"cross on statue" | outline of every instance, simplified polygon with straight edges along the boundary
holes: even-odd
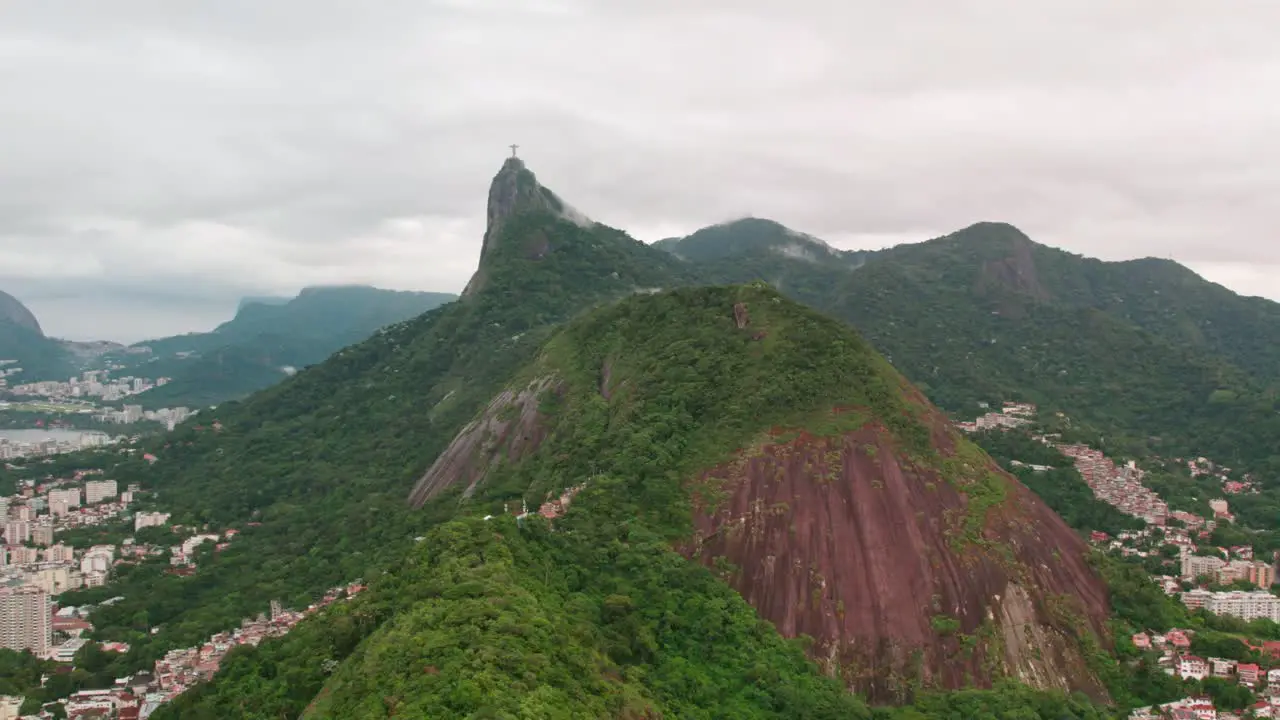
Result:
[[[509,146],[511,148],[512,152],[512,157],[516,157],[516,152],[519,146],[517,144],[513,144]]]

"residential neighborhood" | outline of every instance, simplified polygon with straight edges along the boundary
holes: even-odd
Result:
[[[70,667],[93,633],[93,606],[78,607],[58,603],[59,596],[70,590],[107,585],[118,568],[167,555],[170,574],[187,575],[195,573],[199,548],[211,544],[213,553],[227,549],[240,531],[235,527],[219,531],[171,524],[168,512],[131,510],[144,493],[135,483],[121,489],[115,480],[103,479],[101,470],[78,470],[66,476],[20,482],[17,494],[0,498],[0,515],[5,543],[0,546],[0,647],[21,651]],[[224,656],[232,648],[283,635],[303,619],[333,603],[355,596],[365,588],[359,580],[328,590],[319,601],[300,611],[285,609],[278,601],[271,604],[270,614],[246,619],[237,628],[214,635],[199,646],[173,650],[156,662],[153,671],[117,679],[115,687],[78,691],[66,699],[63,708],[68,718],[147,718],[155,709],[216,672]],[[139,533],[154,528],[179,541],[164,546],[129,536],[116,543],[75,547],[60,540],[62,533],[109,524],[123,533]],[[0,697],[0,718],[16,718],[25,698]],[[103,651],[125,653],[131,648],[125,643],[100,643]],[[51,717],[49,707],[34,717]],[[110,606],[117,598],[100,603]]]
[[[1235,519],[1225,498],[1206,501],[1211,518],[1172,509],[1143,482],[1146,473],[1133,461],[1117,463],[1099,450],[1077,443],[1064,443],[1054,434],[1039,434],[1032,437],[1066,455],[1097,498],[1125,514],[1145,521],[1144,528],[1111,534],[1091,531],[1089,541],[1100,549],[1135,558],[1148,558],[1162,548],[1175,547],[1177,553],[1164,564],[1175,569],[1167,574],[1156,574],[1151,577],[1169,596],[1177,597],[1187,608],[1247,621],[1262,618],[1280,623],[1280,598],[1272,592],[1276,575],[1274,558],[1257,558],[1250,546],[1217,547],[1207,542],[1218,523],[1231,523]],[[1234,720],[1241,717],[1280,718],[1280,641],[1243,642],[1263,658],[1261,663],[1247,663],[1216,657],[1200,657],[1190,652],[1196,632],[1191,629],[1174,629],[1163,633],[1139,632],[1130,639],[1137,650],[1156,654],[1159,666],[1165,673],[1188,681],[1216,678],[1248,687],[1259,700],[1242,715],[1216,708],[1208,696],[1193,696],[1155,707],[1139,708],[1129,716],[1134,720],[1174,719],[1181,720]],[[1024,403],[1005,403],[1000,411],[987,413],[973,421],[957,423],[963,431],[1005,430],[1030,426],[1037,413],[1035,406]],[[1233,495],[1254,492],[1251,479],[1230,480],[1229,471],[1202,457],[1174,461],[1193,477],[1209,476],[1220,482],[1223,493]],[[1036,472],[1049,468],[1030,466]]]

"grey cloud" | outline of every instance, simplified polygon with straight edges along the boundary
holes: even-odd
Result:
[[[458,290],[477,259],[486,185],[512,141],[543,181],[589,215],[649,240],[744,214],[765,215],[849,248],[924,239],[985,218],[1014,222],[1038,240],[1102,258],[1170,256],[1239,291],[1280,298],[1280,245],[1268,238],[1280,179],[1280,146],[1271,139],[1280,117],[1280,53],[1271,37],[1280,5],[1244,0],[1227,13],[1193,0],[1134,0],[1124,3],[992,0],[870,2],[731,0],[538,0],[391,0],[369,4],[332,0],[200,3],[77,1],[6,6],[0,41],[0,286],[22,297],[49,287],[72,298],[30,301],[48,329],[69,335],[101,329],[134,338],[183,326],[176,308],[190,308],[190,329],[206,329],[214,315],[233,311],[237,295],[291,291],[316,282],[362,282],[407,289]],[[96,326],[83,320],[112,297],[132,309]],[[167,295],[164,313],[126,293],[139,285]]]

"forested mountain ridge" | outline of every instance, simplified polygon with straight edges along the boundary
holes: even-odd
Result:
[[[764,253],[782,257],[808,261],[817,264],[834,263],[852,268],[860,265],[873,255],[874,251],[850,251],[840,250],[813,236],[792,230],[774,221],[762,218],[748,217],[700,229],[689,236],[663,239],[655,242],[654,246],[672,253],[684,260],[700,263],[734,257],[745,257]]]
[[[820,435],[879,417],[876,451],[899,466],[885,493],[935,493],[949,513],[949,535],[929,529],[944,555],[965,548],[983,579],[957,610],[916,607],[904,616],[938,653],[959,652],[964,665],[987,657],[974,681],[1021,675],[1027,655],[984,644],[982,622],[967,603],[1011,576],[1057,597],[1034,567],[1022,574],[1028,536],[1062,526],[982,456],[934,442],[950,435],[919,396],[904,396],[900,378],[850,331],[763,288],[653,291],[700,281],[688,263],[549,204],[504,204],[472,290],[460,300],[389,328],[284,382],[175,431],[152,448],[159,459],[115,467],[112,476],[143,481],[176,522],[240,527],[241,533],[188,579],[141,567],[112,588],[90,589],[66,600],[77,603],[125,597],[93,614],[98,636],[133,643],[122,664],[143,668],[167,647],[193,644],[280,599],[297,607],[323,589],[361,577],[371,585],[360,597],[301,624],[286,638],[228,654],[217,678],[160,709],[155,718],[297,717],[382,717],[412,709],[535,717],[598,717],[602,706],[622,717],[755,717],[868,718],[863,704],[825,676],[731,589],[734,547],[705,557],[694,545],[683,550],[713,567],[704,570],[673,550],[701,522],[715,522],[711,489],[734,487],[733,477],[704,477],[696,504],[686,484],[737,448],[786,444],[786,434],[767,440],[770,422]],[[572,380],[561,403],[544,396],[558,430],[524,462],[497,462],[484,473],[469,501],[452,483],[414,512],[405,497],[454,439],[505,389],[522,387],[547,367]],[[1068,687],[1097,690],[1089,658],[1101,600],[1090,572],[1073,570],[1078,587],[1056,615],[1037,608],[1028,621],[1055,640],[1043,667],[1067,668]],[[532,504],[585,473],[588,482],[556,532],[476,517],[524,499]],[[953,687],[954,678],[912,684],[887,672],[902,660],[889,646],[861,681],[886,698],[909,692],[943,717],[954,701],[927,696],[931,688]],[[1065,695],[1008,690],[992,697],[956,696],[966,707],[1043,706],[1068,717],[1100,717],[1096,710]],[[599,353],[619,352],[611,403],[601,394]],[[519,181],[524,165],[508,161],[494,183]],[[751,354],[781,347],[782,370]],[[437,647],[439,664],[419,665],[414,654]],[[1076,567],[1078,540],[1070,538],[1061,561]],[[863,493],[880,493],[869,473],[857,476]],[[843,400],[853,412],[834,417],[826,404]],[[733,294],[742,292],[748,318],[738,319]],[[437,675],[462,680],[447,686],[432,683]],[[457,650],[490,647],[496,655]],[[712,416],[736,422],[690,422]]]
[[[535,364],[523,371],[447,449],[421,483],[439,489],[465,486],[479,497],[541,500],[581,486],[562,525],[571,538],[557,544],[576,567],[595,567],[590,554],[642,531],[654,532],[715,571],[785,635],[813,637],[810,653],[847,686],[878,702],[908,702],[921,688],[954,689],[1011,675],[1042,687],[1105,695],[1074,635],[1079,630],[1097,644],[1107,617],[1105,588],[1084,560],[1085,544],[1050,510],[965,441],[876,352],[847,327],[759,286],[684,289],[626,300],[577,319],[548,341]],[[335,688],[323,717],[346,717],[359,704]],[[621,591],[611,585],[595,588],[579,579],[567,591],[604,599]],[[387,677],[379,668],[361,667],[344,680]],[[633,579],[624,595],[656,593]],[[364,679],[358,697],[381,694]],[[443,673],[431,683],[458,682]],[[614,522],[627,517],[621,536]],[[531,387],[539,397],[521,397]]]
[[[272,598],[300,608],[328,587],[397,566],[417,535],[452,513],[446,500],[439,511],[411,512],[404,500],[411,486],[467,420],[476,413],[513,371],[529,361],[552,327],[599,303],[684,277],[685,268],[675,259],[600,223],[585,227],[556,215],[515,206],[483,269],[493,282],[469,296],[385,329],[283,382],[237,402],[230,402],[154,442],[155,465],[138,460],[113,468],[113,476],[155,489],[157,507],[174,513],[173,521],[241,527],[235,543],[203,564],[192,579],[163,574],[163,568],[128,576],[114,589],[126,599],[97,612],[98,635],[132,642],[128,663],[143,668],[170,647],[192,644],[263,609]],[[526,238],[537,237],[544,252],[527,255]],[[107,599],[97,589],[84,593],[86,601]]]
[[[291,371],[322,361],[333,352],[364,339],[379,328],[409,319],[456,298],[455,294],[395,291],[363,286],[324,286],[303,289],[296,297],[283,302],[242,302],[234,318],[207,333],[192,333],[136,343],[132,352],[112,359],[132,366],[132,371],[151,377],[171,377],[171,382],[137,397],[147,407],[184,405],[200,407],[238,398],[280,381]],[[145,349],[150,354],[139,357],[137,349]]]
[[[744,282],[759,278],[776,284],[783,292],[851,323],[943,409],[970,416],[979,413],[979,403],[1023,398],[1064,413],[1131,453],[1205,454],[1235,466],[1280,472],[1280,458],[1271,449],[1280,430],[1274,386],[1280,342],[1280,304],[1238,296],[1169,261],[1151,260],[1105,263],[1036,244],[1013,226],[1001,223],[979,223],[942,238],[880,250],[852,271],[836,264],[780,264],[761,252],[693,264],[713,282]]]
[[[980,261],[982,274],[975,285],[976,295],[990,295],[994,285],[1028,298],[1072,308],[1097,310],[1138,326],[1170,342],[1209,352],[1270,383],[1280,379],[1280,304],[1263,298],[1241,296],[1169,259],[1151,258],[1108,262],[1037,244],[1013,226],[1001,223],[979,223],[947,236],[923,243],[902,245],[883,251],[884,260],[972,269],[975,261]]]

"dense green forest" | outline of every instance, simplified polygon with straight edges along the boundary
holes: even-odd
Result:
[[[1280,474],[1280,455],[1271,439],[1280,436],[1280,409],[1276,395],[1280,348],[1280,305],[1258,298],[1241,298],[1175,264],[1157,260],[1105,263],[1035,244],[1014,227],[997,223],[980,223],[945,237],[875,252],[853,270],[841,262],[795,260],[726,231],[717,238],[722,244],[745,248],[732,254],[701,247],[694,263],[712,282],[769,281],[794,298],[850,322],[939,406],[963,416],[977,415],[980,403],[1015,399],[1035,402],[1048,411],[1060,411],[1133,454],[1206,455],[1224,464]],[[665,249],[683,254],[683,240],[663,244]]]
[[[555,428],[537,455],[494,471],[460,513],[471,516],[433,528],[391,575],[379,577],[360,599],[330,611],[324,622],[306,622],[287,637],[229,656],[219,680],[164,707],[155,718],[280,717],[306,710],[307,718],[446,717],[595,718],[599,717],[764,718],[868,718],[873,713],[805,658],[799,643],[785,641],[710,570],[691,564],[672,550],[672,542],[688,533],[691,511],[686,480],[697,469],[724,460],[769,426],[803,424],[833,432],[874,419],[887,424],[907,452],[939,462],[901,379],[867,344],[826,317],[790,303],[764,287],[682,290],[632,299],[591,313],[555,335],[528,369],[513,376],[515,385],[548,373],[568,382],[568,394],[543,400]],[[878,718],[942,718],[970,712],[1010,718],[1052,709],[1056,717],[1107,717],[1086,700],[1004,686],[991,691],[920,696],[919,708],[875,711]],[[583,480],[588,484],[553,529],[542,518],[480,520],[512,498],[537,499]],[[599,387],[604,365],[626,398],[607,403]],[[866,414],[823,420],[821,410],[836,405],[865,408]],[[736,301],[747,304],[752,328],[737,329],[731,312]]]
[[[98,588],[68,595],[68,602],[95,602],[117,594],[126,599],[95,612],[96,638],[130,642],[129,666],[144,669],[169,648],[187,646],[266,609],[272,599],[300,608],[331,586],[396,568],[416,537],[454,512],[448,503],[412,513],[404,502],[410,486],[459,430],[519,367],[532,360],[553,326],[594,305],[644,287],[654,287],[681,270],[677,260],[603,226],[587,230],[549,215],[530,215],[514,220],[506,230],[515,241],[502,244],[488,265],[494,282],[483,292],[379,332],[365,342],[340,351],[323,364],[241,402],[226,403],[153,442],[156,464],[104,454],[98,460],[119,482],[140,482],[152,492],[147,502],[174,514],[173,523],[243,530],[230,547],[203,563],[193,577],[175,576],[144,562],[106,590]],[[531,265],[518,239],[539,232],[555,240],[557,250]]]

